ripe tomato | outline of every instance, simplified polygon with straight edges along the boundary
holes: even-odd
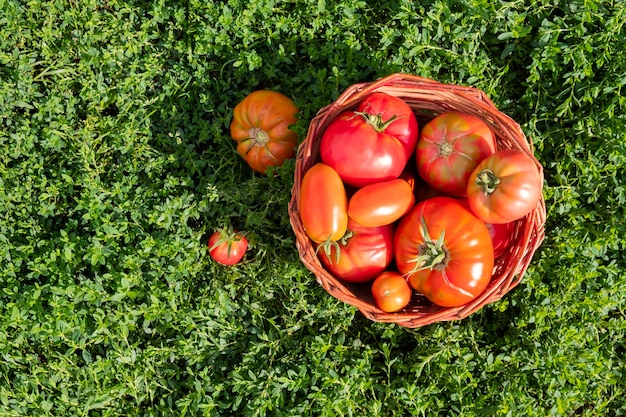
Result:
[[[497,224],[485,223],[490,235],[494,249],[494,258],[498,258],[508,247],[513,239],[514,223],[507,223]],[[467,197],[463,197],[457,200],[467,209],[471,211],[471,209]]]
[[[412,294],[412,290],[406,279],[400,273],[393,271],[386,271],[376,277],[372,284],[371,291],[377,306],[385,312],[396,312],[404,308],[409,304]]]
[[[415,197],[409,183],[403,179],[394,179],[386,181],[370,184],[358,189],[350,199],[348,205],[348,216],[364,226],[374,227],[392,223],[396,221],[412,208],[415,203]]]
[[[512,222],[521,218],[529,213],[536,207],[542,195],[543,176],[532,158],[523,152],[516,150],[501,150],[488,157],[480,163],[472,173],[467,186],[467,194],[470,207],[477,217],[487,223],[497,224]]]
[[[394,228],[392,224],[376,227],[364,227],[353,220],[349,220],[346,235],[335,245],[329,245],[328,251],[318,247],[318,256],[323,265],[336,277],[349,282],[366,282],[371,280],[386,269],[393,260],[393,240]]]
[[[322,162],[334,168],[346,184],[361,187],[371,183],[398,178],[408,161],[407,149],[414,149],[417,135],[417,122],[410,108],[403,100],[393,96],[377,94],[362,102],[356,111],[345,111],[332,120],[322,135],[320,143],[320,154]]]
[[[494,263],[493,245],[486,226],[459,202],[452,197],[435,197],[417,204],[398,224],[394,239],[394,248],[396,264],[400,272],[408,277],[408,282],[414,289],[423,294],[434,304],[445,307],[459,306],[471,301],[480,295],[488,285],[492,274]]]
[[[230,266],[240,262],[247,250],[248,246],[248,241],[244,233],[240,233],[235,231],[223,230],[216,230],[211,235],[208,242],[209,254],[214,260],[221,264]]]
[[[300,187],[298,210],[303,226],[307,234],[314,242],[321,243],[334,242],[343,237],[347,229],[348,220],[347,209],[348,205],[345,187],[336,171],[329,166],[322,163],[317,163],[304,174]]]
[[[289,126],[295,124],[298,120],[296,116],[298,109],[291,99],[278,92],[269,90],[259,90],[253,92],[243,99],[234,109],[234,117],[230,126],[230,134],[233,139],[238,142],[237,151],[247,162],[252,169],[260,173],[265,173],[269,166],[281,166],[285,160],[293,157],[298,143],[298,136],[296,132],[289,129]]]
[[[471,173],[482,160],[496,151],[496,144],[493,132],[483,120],[473,115],[457,112],[447,112],[439,115],[424,125],[418,140],[416,150],[416,161],[420,176],[430,185],[437,190],[453,196],[465,196],[467,189],[467,183]]]
[[[410,106],[403,99],[381,92],[374,92],[363,99],[357,109],[357,112],[362,112],[375,119],[377,125],[383,125],[393,119],[393,123],[388,124],[385,130],[386,133],[397,138],[403,144],[405,151],[405,163],[413,155],[418,138],[419,126],[416,118]]]
[[[494,256],[496,259],[502,255],[511,243],[513,238],[512,234],[514,230],[514,222],[509,223],[496,224],[486,223],[486,225],[490,234],[494,248]]]

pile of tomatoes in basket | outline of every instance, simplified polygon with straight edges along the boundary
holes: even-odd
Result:
[[[533,159],[522,151],[499,149],[493,131],[483,119],[467,113],[452,111],[435,115],[421,126],[409,104],[400,98],[380,91],[365,96],[356,109],[342,112],[330,122],[322,134],[319,145],[319,161],[304,173],[299,191],[299,215],[306,234],[314,243],[320,261],[333,276],[346,282],[370,285],[375,304],[385,312],[399,311],[408,305],[414,291],[423,294],[434,304],[444,307],[461,306],[475,299],[485,290],[491,278],[495,261],[515,239],[513,223],[533,211],[541,198],[543,178]]]

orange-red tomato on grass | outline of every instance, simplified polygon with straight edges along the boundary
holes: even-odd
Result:
[[[349,218],[347,231],[343,238],[337,241],[337,245],[329,245],[328,252],[323,248],[318,248],[318,256],[322,264],[336,277],[348,282],[366,282],[371,280],[386,269],[393,260],[394,225],[390,224],[374,227],[366,227]]]
[[[418,204],[399,221],[394,238],[394,251],[398,271],[406,276],[411,287],[424,295],[434,304],[445,307],[461,306],[473,300],[483,292],[491,279],[494,263],[493,243],[485,224],[477,218],[457,200],[451,197],[434,197]]]
[[[437,190],[453,196],[464,196],[467,191],[467,183],[471,173],[482,160],[496,151],[496,143],[494,133],[483,120],[475,116],[459,112],[447,112],[437,116],[424,125],[420,133],[416,148],[416,162],[420,176],[431,186]]]
[[[536,207],[542,196],[543,176],[532,158],[522,151],[516,150],[501,150],[488,157],[479,164],[472,173],[467,185],[467,194],[469,205],[476,216],[485,222],[494,224],[509,223],[524,217]]]
[[[396,312],[403,309],[409,304],[412,294],[412,290],[406,279],[400,273],[393,271],[385,271],[375,278],[372,284],[371,291],[373,297],[378,308],[385,312]]]
[[[361,187],[376,182],[398,178],[402,172],[415,147],[418,133],[418,126],[416,118],[408,104],[400,98],[383,93],[374,93],[365,98],[355,111],[344,111],[332,120],[322,135],[320,143],[320,156],[322,162],[334,168],[345,183],[357,187]]]
[[[379,182],[367,185],[357,190],[348,201],[348,216],[353,219],[361,225],[373,227],[380,226],[392,223],[396,221],[412,208],[415,203],[415,198],[411,186],[406,180],[398,178],[382,182]]]
[[[240,262],[244,256],[248,247],[248,241],[244,233],[226,230],[216,230],[209,236],[208,245],[209,254],[214,260],[223,265],[231,266]]]
[[[302,179],[298,204],[298,210],[304,230],[310,239],[317,243],[325,243],[334,242],[343,237],[346,232],[348,223],[348,204],[346,192],[344,185],[336,171],[328,165],[318,162],[305,172]]]
[[[253,170],[264,174],[270,166],[276,167],[281,165],[288,159],[294,157],[298,141],[298,134],[288,127],[294,125],[298,120],[296,116],[299,110],[291,99],[277,91],[267,90],[259,90],[251,93],[235,106],[233,118],[230,127],[230,135],[238,143],[237,150]]]

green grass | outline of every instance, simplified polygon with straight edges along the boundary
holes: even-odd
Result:
[[[625,187],[626,141],[626,5],[623,1],[557,0],[490,2],[485,0],[369,1],[282,1],[0,0],[0,416],[541,416],[626,416],[626,258]],[[461,321],[441,323],[414,330],[368,321],[353,308],[329,296],[299,261],[287,213],[294,168],[292,160],[268,177],[253,173],[235,151],[228,129],[234,105],[252,90],[269,87],[290,95],[302,110],[296,131],[304,138],[310,119],[350,85],[395,72],[404,72],[483,89],[500,109],[513,117],[532,140],[546,174],[547,236],[521,284],[504,298]],[[211,230],[226,225],[249,231],[251,246],[243,264],[227,269],[208,259],[205,245]]]

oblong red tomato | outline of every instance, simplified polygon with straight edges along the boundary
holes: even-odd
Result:
[[[323,248],[318,248],[318,256],[323,265],[336,277],[349,282],[365,282],[370,281],[386,269],[393,260],[393,245],[394,225],[390,224],[377,227],[366,227],[350,219],[348,223],[348,230],[344,238],[338,241],[338,245],[328,245],[328,252]]]
[[[374,227],[392,223],[396,221],[412,208],[415,203],[415,198],[410,184],[403,179],[395,179],[386,181],[370,184],[358,189],[350,199],[348,203],[348,216],[360,224],[364,226]]]
[[[300,193],[298,203],[298,210],[304,229],[309,238],[315,242],[319,243],[336,241],[343,237],[347,229],[348,220],[347,209],[347,198],[344,185],[336,171],[324,163],[317,163],[305,172],[300,187]]]
[[[416,162],[420,176],[430,185],[437,190],[453,196],[464,196],[467,191],[467,182],[472,172],[482,160],[496,151],[495,137],[491,129],[482,119],[469,114],[458,112],[448,112],[439,115],[424,125],[419,137],[416,148]]]
[[[406,307],[410,301],[412,293],[412,289],[404,277],[396,271],[385,271],[375,278],[372,284],[371,292],[377,306],[384,312],[396,312]]]
[[[397,227],[394,239],[394,249],[396,264],[400,272],[406,276],[411,287],[423,294],[434,304],[445,307],[461,306],[473,300],[483,292],[491,279],[494,263],[493,245],[487,227],[457,200],[450,197],[435,197],[417,204],[412,210],[403,217]]]
[[[542,196],[543,176],[532,158],[522,151],[514,150],[501,150],[488,157],[479,164],[472,173],[467,185],[467,197],[471,209],[477,217],[485,222],[494,224],[509,223],[524,217],[536,207]]]
[[[295,156],[295,150],[297,146],[298,136],[296,132],[289,129],[289,125],[294,125],[298,120],[296,116],[299,110],[290,98],[276,91],[268,90],[259,90],[251,93],[235,106],[234,110],[233,119],[230,125],[230,135],[237,143],[237,151],[247,162],[254,171],[265,173],[268,167],[282,165],[284,161]]]

